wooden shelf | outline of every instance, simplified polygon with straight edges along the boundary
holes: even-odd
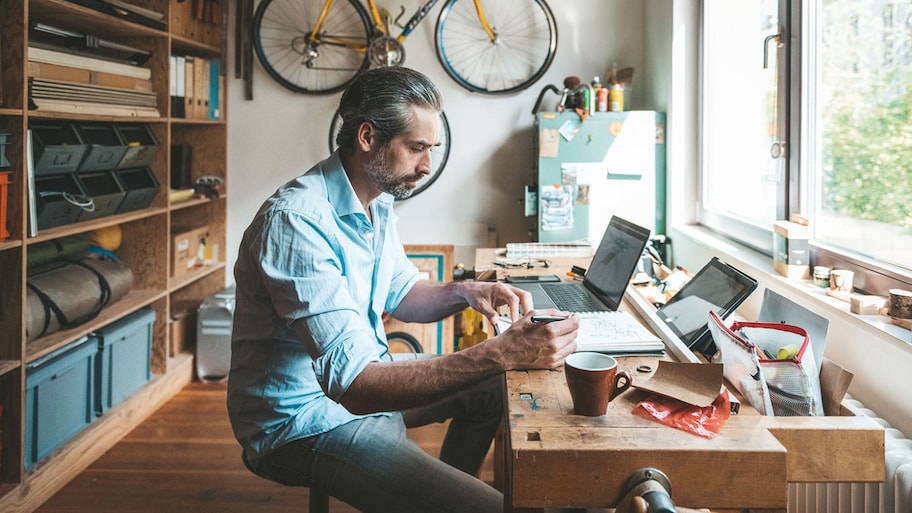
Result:
[[[191,3],[168,0],[140,0],[137,5],[162,13],[167,29],[159,30],[108,15],[67,0],[4,0],[0,26],[0,128],[10,134],[6,151],[14,181],[8,188],[7,227],[11,236],[0,243],[0,383],[0,404],[4,405],[0,425],[0,512],[30,513],[193,379],[193,354],[171,355],[170,310],[188,302],[196,302],[225,288],[226,265],[223,261],[171,279],[172,229],[177,226],[208,226],[212,243],[219,245],[219,259],[225,254],[227,203],[223,197],[170,204],[168,189],[170,177],[170,149],[172,144],[191,144],[199,158],[193,162],[191,181],[207,175],[227,179],[227,109],[221,105],[222,119],[216,121],[169,118],[171,55],[189,55],[210,59],[223,58],[223,27],[193,19]],[[147,208],[46,229],[29,238],[29,196],[26,134],[31,121],[41,120],[145,125],[160,146],[148,166],[160,189]],[[27,378],[29,364],[145,307],[156,312],[151,331],[151,370],[155,378],[123,402],[106,412],[73,438],[24,473],[26,413]],[[29,27],[34,22],[93,36],[152,52],[144,67],[151,71],[150,83],[161,116],[152,118],[61,113],[28,109],[28,67]],[[125,296],[105,306],[95,319],[27,341],[28,254],[41,244],[112,227],[120,227],[107,248],[133,272],[132,288]]]
[[[119,225],[136,220],[145,219],[157,215],[162,215],[167,212],[167,208],[151,208],[123,214],[103,217],[95,220],[66,225],[44,230],[40,230],[36,236],[26,239],[29,245],[59,238],[93,231],[102,228]]]
[[[76,27],[83,32],[102,37],[118,38],[129,37],[167,37],[167,32],[130,22],[63,0],[29,0],[29,21],[40,21],[51,25],[56,24],[66,27]]]
[[[20,367],[21,362],[17,360],[0,360],[0,376],[5,374]]]

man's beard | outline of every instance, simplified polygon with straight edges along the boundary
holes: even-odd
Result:
[[[412,183],[414,176],[409,176],[397,178],[393,176],[393,172],[388,165],[386,150],[388,148],[380,148],[371,157],[367,165],[367,174],[381,191],[392,195],[395,199],[400,200],[408,198],[413,194],[415,187]]]

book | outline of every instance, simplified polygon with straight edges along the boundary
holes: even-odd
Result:
[[[55,80],[120,88],[146,92],[153,92],[152,80],[146,79],[141,79],[119,74],[96,71],[76,67],[32,61],[28,61],[28,77]]]
[[[29,96],[30,100],[39,99],[59,99],[64,100],[68,99],[76,101],[132,106],[156,107],[156,95],[150,92],[134,91],[134,90],[61,81],[29,78]]]
[[[31,128],[26,131],[26,161],[27,169],[28,209],[28,221],[27,225],[28,233],[28,237],[34,237],[38,235],[37,208],[38,210],[35,179],[33,141]]]
[[[42,99],[33,99],[32,102],[38,110],[71,114],[129,117],[160,117],[160,113],[156,108],[127,106],[88,102],[79,102],[70,100]]]
[[[593,257],[595,247],[587,240],[580,240],[580,241],[546,243],[526,242],[528,243],[506,243],[507,258],[528,257]]]
[[[151,69],[103,59],[67,53],[61,51],[29,46],[27,59],[34,62],[74,67],[92,71],[97,71],[122,75],[140,79],[151,80]]]

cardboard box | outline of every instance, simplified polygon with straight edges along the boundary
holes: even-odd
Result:
[[[205,256],[200,249],[205,249],[206,239],[209,235],[209,230],[208,226],[198,227],[199,228],[176,227],[172,228],[173,233],[172,237],[171,254],[171,276],[175,277],[183,275],[195,268],[203,265]]]
[[[780,274],[792,279],[809,279],[809,247],[810,229],[805,225],[788,221],[776,221],[774,225],[774,242],[773,246],[774,260],[774,269]]]
[[[172,313],[169,320],[169,336],[170,344],[169,355],[172,357],[182,353],[188,352],[196,345],[196,339],[198,312],[200,301],[172,301],[171,309]]]

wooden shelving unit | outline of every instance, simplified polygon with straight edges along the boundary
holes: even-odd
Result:
[[[169,339],[169,317],[178,302],[184,307],[224,288],[226,279],[225,250],[225,225],[227,204],[225,198],[197,199],[171,204],[168,193],[171,144],[192,144],[196,155],[191,178],[214,176],[227,181],[227,109],[221,104],[219,120],[198,120],[173,117],[170,111],[171,54],[187,55],[208,59],[223,59],[221,69],[224,75],[224,16],[216,23],[194,20],[183,9],[192,2],[177,3],[166,0],[127,0],[141,7],[164,14],[168,29],[160,30],[133,23],[63,0],[4,0],[0,28],[0,131],[10,134],[5,150],[11,174],[8,189],[7,228],[11,236],[0,242],[0,401],[0,512],[32,512],[194,378],[192,353],[173,353]],[[148,208],[43,230],[30,238],[28,221],[27,132],[31,120],[97,121],[148,125],[161,147],[149,167],[161,188]],[[152,330],[152,380],[124,402],[105,412],[73,439],[25,471],[26,366],[33,361],[144,307],[152,307],[156,315]],[[76,115],[30,110],[27,91],[29,28],[35,22],[104,38],[153,53],[145,67],[151,68],[151,82],[161,116],[157,118]],[[28,341],[26,335],[27,258],[30,246],[114,226],[121,227],[122,241],[116,254],[134,273],[134,286],[126,296],[104,308],[99,316],[83,324]],[[170,266],[172,226],[209,226],[209,243],[218,246],[218,262],[173,278]]]

